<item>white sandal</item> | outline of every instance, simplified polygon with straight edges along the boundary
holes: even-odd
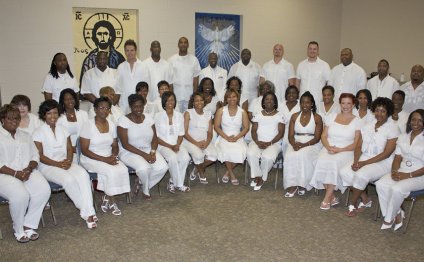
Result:
[[[103,201],[101,205],[101,209],[105,214],[110,208],[109,201],[106,197],[106,196],[105,194],[102,198]]]
[[[120,209],[118,207],[116,203],[115,203],[111,205],[110,206],[111,211],[112,209],[112,214],[116,216],[120,216],[122,214]]]
[[[39,235],[35,230],[31,229],[27,229],[24,231],[26,235],[29,239],[29,240],[34,241],[38,240],[39,236]]]

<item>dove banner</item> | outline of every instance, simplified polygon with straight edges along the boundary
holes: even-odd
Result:
[[[202,68],[208,67],[208,57],[209,53],[213,52],[218,54],[218,65],[228,71],[234,63],[238,62],[240,58],[240,15],[204,13],[195,13],[195,54]]]

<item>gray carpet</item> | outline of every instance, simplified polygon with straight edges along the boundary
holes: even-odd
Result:
[[[305,261],[419,261],[423,257],[424,229],[424,201],[418,199],[407,234],[380,230],[381,220],[374,222],[375,207],[368,209],[357,217],[349,218],[344,215],[346,209],[343,204],[328,211],[321,211],[319,207],[323,193],[319,197],[311,192],[302,197],[296,196],[291,199],[282,198],[281,182],[276,192],[273,187],[274,176],[270,175],[270,181],[258,192],[253,192],[251,188],[243,185],[235,186],[216,183],[214,172],[211,167],[208,173],[209,185],[203,185],[195,181],[189,193],[177,192],[174,196],[165,190],[165,182],[161,183],[162,196],[160,197],[156,188],[152,189],[152,201],[144,201],[141,196],[133,198],[133,204],[126,204],[124,195],[119,197],[119,205],[123,213],[121,218],[99,212],[99,228],[92,231],[88,230],[73,205],[63,193],[52,195],[52,203],[55,209],[59,225],[55,226],[47,210],[44,214],[47,226],[38,230],[41,236],[38,241],[20,245],[14,240],[8,208],[4,206],[0,207],[0,224],[4,239],[0,241],[1,261],[79,261],[84,260],[123,261],[286,261],[290,260]],[[243,171],[239,167],[237,171],[240,179]],[[100,199],[101,193],[97,193],[97,199]],[[376,196],[371,192],[374,202]],[[409,208],[410,203],[406,203],[405,207]]]

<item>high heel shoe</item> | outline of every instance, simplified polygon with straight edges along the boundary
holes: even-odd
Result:
[[[106,196],[105,194],[102,198],[103,201],[101,205],[101,209],[105,214],[109,209],[109,201],[106,197]]]
[[[86,220],[87,228],[89,229],[93,229],[97,228],[97,225],[96,220],[95,222],[93,217],[93,222],[88,222],[90,221]]]
[[[287,191],[284,196],[287,198],[292,198],[296,193],[298,189],[298,187],[296,187],[296,189],[291,193]]]
[[[401,217],[401,222],[399,223],[395,223],[394,230],[395,231],[396,231],[402,227],[403,225],[403,220],[405,217],[405,212],[401,209],[399,213],[398,211],[398,215],[402,216]]]
[[[381,227],[381,230],[384,230],[392,228],[393,226],[394,221],[393,221],[389,224],[387,224],[383,223]]]
[[[197,172],[197,175],[199,179],[200,183],[204,184],[208,184],[207,178],[205,177],[201,177],[199,172],[198,174]]]

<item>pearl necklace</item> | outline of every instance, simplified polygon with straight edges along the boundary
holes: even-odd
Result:
[[[271,111],[269,112],[268,113],[265,109],[264,112],[266,115],[270,115],[276,111],[275,108]]]

